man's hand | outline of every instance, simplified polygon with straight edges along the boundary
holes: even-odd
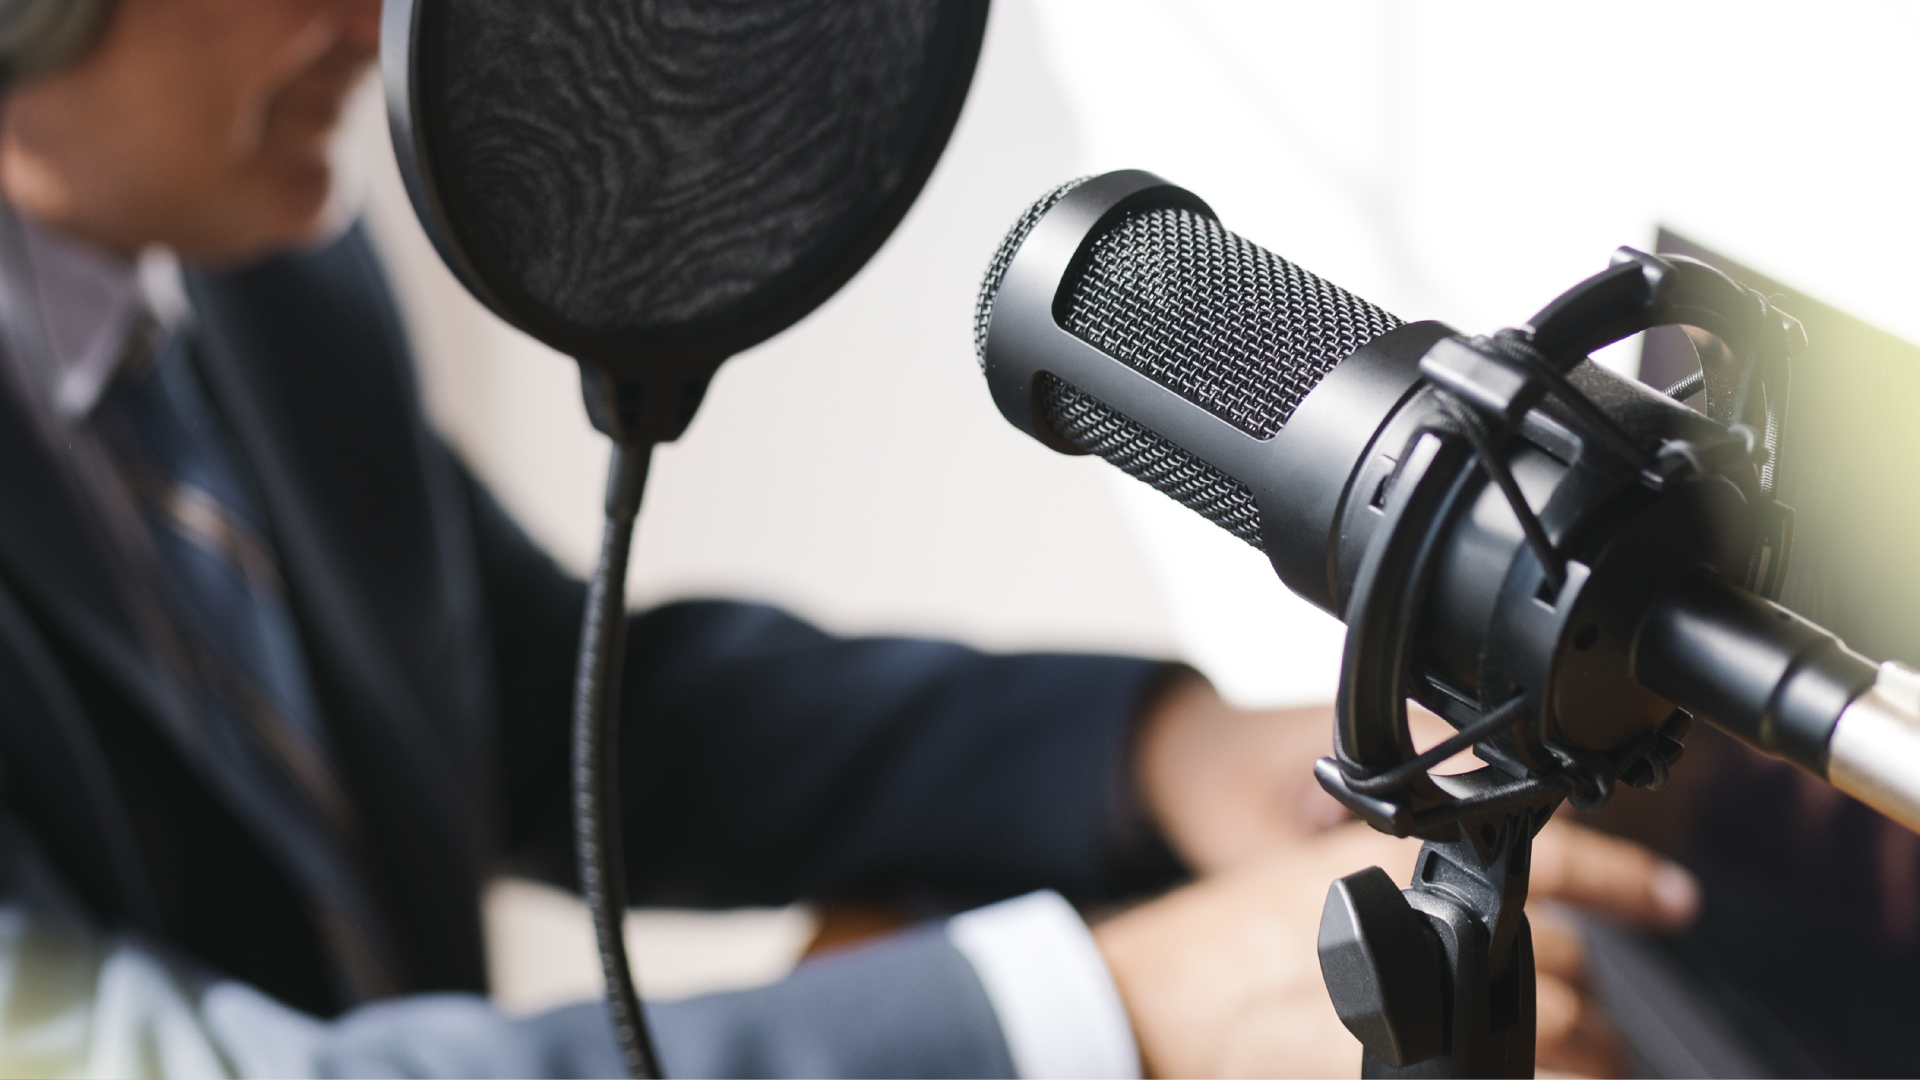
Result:
[[[1386,837],[1359,824],[1348,824],[1282,847],[1106,921],[1093,931],[1129,1010],[1150,1076],[1355,1076],[1362,1049],[1336,1017],[1323,984],[1315,945],[1322,906],[1332,880],[1371,865],[1380,865],[1399,881],[1408,881],[1418,843]],[[1531,895],[1651,928],[1674,929],[1691,920],[1698,893],[1685,872],[1628,843],[1555,822],[1536,841]],[[1622,1066],[1611,1033],[1585,991],[1580,939],[1549,912],[1534,908],[1539,1014],[1539,1068],[1596,1075],[1616,1074]]]
[[[1314,760],[1331,752],[1332,712],[1330,705],[1274,711],[1236,709],[1225,702],[1205,678],[1187,672],[1162,691],[1141,722],[1135,749],[1135,779],[1143,804],[1172,847],[1193,870],[1203,874],[1219,871],[1283,845],[1294,844],[1347,819],[1347,811],[1321,789],[1311,774]]]

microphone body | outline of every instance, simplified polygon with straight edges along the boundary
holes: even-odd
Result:
[[[992,264],[976,318],[976,342],[992,393],[1006,419],[1062,453],[1097,453],[1262,550],[1295,593],[1350,624],[1336,744],[1345,776],[1381,773],[1414,756],[1384,672],[1406,672],[1405,691],[1460,726],[1519,696],[1529,698],[1522,721],[1477,749],[1511,775],[1608,773],[1627,783],[1662,783],[1678,751],[1676,705],[1798,764],[1909,825],[1920,826],[1920,678],[1894,665],[1880,670],[1820,629],[1753,593],[1773,590],[1784,572],[1786,538],[1763,550],[1757,580],[1756,526],[1771,500],[1754,487],[1757,468],[1704,470],[1652,483],[1652,468],[1589,434],[1560,399],[1533,399],[1453,329],[1436,322],[1408,323],[1225,230],[1194,194],[1137,170],[1086,179],[1048,193],[1016,226]],[[1651,280],[1671,321],[1686,321],[1736,339],[1753,331],[1722,314],[1745,309],[1707,269],[1638,256],[1587,293],[1583,323],[1550,306],[1530,326],[1537,340],[1605,320],[1592,301]],[[1689,447],[1726,441],[1727,427],[1639,384],[1580,360],[1563,373],[1635,445]],[[1474,401],[1495,422],[1511,425],[1499,454],[1560,566],[1549,566],[1490,472],[1448,430],[1457,411],[1445,398]],[[1384,532],[1424,516],[1432,527],[1407,533],[1426,548],[1417,593],[1397,605],[1354,590],[1368,581],[1369,559],[1392,561]],[[1416,835],[1447,835],[1349,785],[1334,792],[1376,826]],[[1617,318],[1586,349],[1644,327]],[[1572,792],[1577,801],[1604,801],[1610,785]],[[1343,787],[1341,770],[1320,771],[1332,789]]]

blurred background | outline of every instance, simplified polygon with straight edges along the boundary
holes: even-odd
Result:
[[[1074,175],[1146,167],[1201,194],[1230,228],[1407,318],[1440,318],[1473,333],[1519,322],[1626,244],[1651,248],[1662,226],[1908,341],[1920,341],[1920,199],[1920,7],[1889,2],[1681,5],[1626,1],[1590,8],[1522,3],[1223,0],[997,0],[972,96],[945,157],[899,231],[841,294],[796,328],[727,364],[687,436],[657,454],[628,589],[635,604],[701,594],[769,599],[840,633],[929,633],[995,649],[1098,649],[1183,657],[1243,705],[1330,701],[1341,645],[1339,625],[1286,593],[1254,550],[1096,460],[1058,457],[1009,427],[993,409],[971,350],[970,319],[981,272],[1008,225],[1043,190]],[[444,271],[415,223],[393,167],[377,86],[359,101],[345,165],[365,175],[365,213],[408,313],[435,421],[535,536],[577,573],[588,568],[598,533],[605,446],[586,424],[573,365],[489,317]],[[651,994],[670,996],[778,978],[814,937],[814,915],[794,909],[724,913],[646,912],[633,921],[639,973]],[[524,1009],[595,994],[598,981],[586,917],[568,896],[507,880],[488,901],[495,977],[502,1003]],[[1641,356],[1631,341],[1597,359],[1632,374]]]

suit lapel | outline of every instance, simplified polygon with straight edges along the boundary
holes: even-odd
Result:
[[[372,706],[382,720],[424,718],[429,712],[391,656],[380,647],[386,636],[361,601],[361,591],[344,561],[328,544],[328,516],[308,496],[312,486],[283,445],[288,426],[272,386],[272,369],[289,358],[275,355],[277,343],[237,331],[231,320],[210,318],[201,335],[200,360],[210,391],[232,429],[273,526],[275,550],[298,607],[309,659],[342,669],[352,684],[366,691],[363,707]],[[330,723],[355,727],[387,744],[381,749],[399,753],[423,796],[444,807],[463,802],[457,780],[449,773],[447,747],[434,744],[432,725],[421,723],[368,723],[375,718],[360,713],[328,716]],[[198,309],[225,313],[219,289],[200,278],[190,287]],[[339,421],[350,426],[352,418],[344,415]]]
[[[166,932],[165,907],[129,812],[94,731],[37,625],[0,583],[0,698],[9,706],[0,720],[0,758],[13,766],[7,777],[7,803],[29,821],[50,860],[104,919],[124,919],[153,933]]]
[[[402,665],[401,651],[419,644],[399,636],[379,593],[383,575],[410,578],[442,572],[440,557],[421,557],[434,529],[420,525],[422,495],[406,481],[420,469],[421,449],[411,443],[419,414],[389,382],[394,369],[405,368],[404,344],[366,277],[374,272],[363,240],[356,234],[327,251],[231,275],[189,275],[189,291],[201,320],[199,358],[206,385],[256,483],[304,639],[303,644],[349,787],[359,803],[388,901],[396,907],[414,968],[435,985],[483,985],[476,900],[481,853],[478,752],[460,742],[478,725],[445,721],[464,712],[459,678],[447,680],[437,701],[422,694],[420,663]],[[414,555],[390,560],[405,572],[383,568],[383,544],[368,544],[366,534],[391,533],[391,547]],[[451,669],[478,675],[486,660],[457,653]],[[419,635],[456,637],[465,629],[457,625]],[[362,468],[341,460],[357,453],[369,458]]]
[[[115,496],[98,473],[105,465],[87,429],[65,430],[36,407],[27,388],[12,381],[0,395],[0,574],[13,597],[0,612],[0,631],[17,684],[9,696],[9,727],[46,724],[61,731],[8,731],[0,743],[38,773],[24,785],[40,808],[54,807],[53,786],[79,784],[61,798],[84,798],[92,823],[71,820],[73,807],[56,811],[49,842],[92,832],[78,848],[113,863],[118,912],[163,933],[165,918],[123,805],[89,723],[61,679],[104,677],[143,722],[156,725],[200,781],[233,808],[237,820],[251,824],[258,816],[211,756],[179,638],[145,578],[139,537],[121,535],[97,500]],[[68,865],[80,887],[98,897],[103,882],[87,867]],[[46,648],[42,636],[77,654],[82,666],[68,671]]]
[[[450,492],[412,396],[403,338],[363,238],[356,233],[328,251],[273,261],[262,268],[221,275],[189,274],[203,378],[258,486],[331,726],[337,727],[348,781],[362,807],[387,901],[395,906],[408,963],[425,987],[485,988],[477,902],[484,822],[486,657],[471,553],[461,540]],[[18,389],[0,382],[0,573],[33,623],[46,625],[164,733],[242,822],[255,815],[207,758],[186,682],[170,670],[131,582],[138,574],[65,455],[73,453]],[[343,361],[339,383],[383,415],[364,425],[383,439],[369,458],[411,480],[384,484],[367,470],[318,468],[315,457],[361,442],[356,411],[312,400],[312,387],[334,385],[313,366]],[[365,534],[340,533],[342,524],[383,528],[387,511],[397,511],[409,558],[382,565]],[[396,622],[382,586],[439,574],[409,598],[428,618]],[[389,497],[368,506],[342,500],[340,492],[363,480]],[[344,425],[342,440],[327,441],[325,422]]]
[[[84,500],[83,480],[70,459],[59,456],[48,438],[53,429],[16,393],[0,393],[0,567],[21,596],[140,708],[172,735],[191,761],[200,758],[180,682],[156,656],[166,650],[153,638],[165,632],[155,611],[142,609],[128,582],[133,572],[125,553],[115,549],[107,520]],[[82,451],[75,444],[86,433],[74,433],[66,448],[70,454]]]

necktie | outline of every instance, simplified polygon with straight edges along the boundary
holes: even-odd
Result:
[[[146,357],[123,371],[95,411],[95,422],[148,528],[161,592],[189,654],[203,751],[314,901],[316,920],[330,950],[341,989],[352,1002],[382,996],[396,990],[384,931],[360,866],[358,828],[353,807],[340,782],[262,514],[229,449],[224,432],[198,382],[186,334],[177,333],[157,351],[144,348],[154,335],[142,330],[133,349]]]

